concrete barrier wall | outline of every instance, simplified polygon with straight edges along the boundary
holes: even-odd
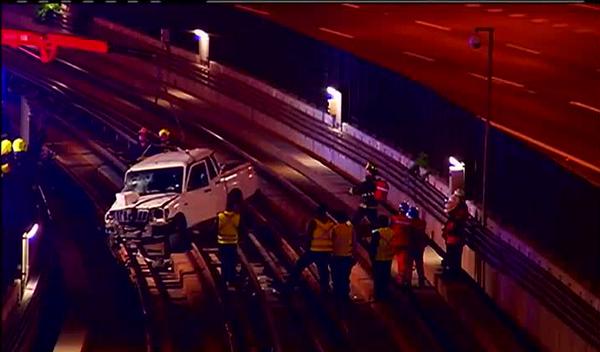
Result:
[[[516,284],[512,279],[498,272],[486,264],[483,269],[486,280],[480,283],[493,300],[502,307],[545,346],[550,350],[563,351],[593,351],[572,329],[555,317],[524,289]],[[232,98],[215,91],[196,81],[173,73],[178,83],[178,89],[192,95],[197,95],[215,105],[236,113],[310,151],[326,160],[357,180],[363,177],[363,165],[307,136],[303,135],[296,130],[278,120]],[[392,148],[349,125],[345,125],[344,130],[376,149],[389,155],[406,166],[412,165],[412,160]],[[440,237],[441,223],[425,211],[425,219],[428,223],[428,232],[443,249],[443,242]],[[302,102],[292,98],[261,82],[256,89],[270,89],[271,95],[278,97],[293,106],[302,106]],[[463,257],[464,269],[475,278],[475,253],[467,249]],[[389,195],[392,205],[411,197],[392,185]],[[112,25],[110,29],[136,39],[145,37],[144,35],[130,31],[122,31],[118,26]],[[443,192],[447,190],[444,180],[434,180],[433,185]],[[211,67],[215,67],[231,76],[243,76],[231,74],[233,71],[211,63]],[[312,117],[321,120],[326,119],[326,114],[319,115],[313,111]],[[256,83],[256,80],[240,78],[245,84]],[[108,26],[107,21],[96,21],[97,25]],[[501,232],[501,236],[512,237],[508,232]],[[311,107],[304,106],[305,111],[311,111]],[[543,318],[531,320],[536,315]],[[536,255],[529,248],[527,252]],[[322,128],[328,128],[326,122]],[[516,243],[515,240],[508,243]]]

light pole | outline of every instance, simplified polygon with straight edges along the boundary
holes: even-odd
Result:
[[[29,240],[35,236],[40,226],[36,223],[27,232],[23,233],[22,238],[22,243],[21,278],[21,298],[22,298],[27,284],[29,273]]]
[[[475,27],[475,34],[469,38],[469,44],[472,48],[477,49],[482,45],[479,36],[479,32],[486,32],[488,35],[488,53],[487,76],[487,115],[485,119],[484,146],[483,166],[482,189],[482,216],[481,221],[483,226],[485,227],[487,223],[486,193],[487,187],[488,154],[488,149],[492,104],[492,91],[493,69],[493,58],[494,36],[494,27]]]
[[[195,29],[191,32],[195,35],[198,42],[198,52],[199,62],[202,64],[208,64],[209,56],[209,37],[208,33],[199,29]]]

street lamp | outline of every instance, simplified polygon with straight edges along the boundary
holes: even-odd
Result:
[[[194,29],[192,32],[195,36],[198,42],[198,48],[199,62],[202,64],[208,63],[209,53],[209,37],[208,33],[202,30],[198,29]]]
[[[492,103],[492,91],[493,63],[494,31],[494,27],[476,27],[474,30],[475,33],[469,38],[469,46],[474,49],[479,49],[481,45],[481,40],[479,36],[480,31],[488,34],[488,53],[487,76],[487,115],[485,119],[484,146],[483,175],[482,180],[482,215],[481,222],[485,228],[487,221],[486,196],[488,160],[488,142],[489,138]]]
[[[35,236],[39,229],[39,225],[36,223],[27,231],[22,235],[22,247],[21,270],[21,297],[23,297],[24,291],[28,280],[29,272],[29,240]]]

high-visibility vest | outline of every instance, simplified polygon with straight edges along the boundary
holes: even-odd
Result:
[[[383,228],[379,228],[373,231],[377,231],[380,235],[377,249],[376,251],[375,260],[382,261],[392,260],[394,254],[394,250],[392,245],[392,241],[394,234],[390,227],[385,227]]]
[[[375,191],[374,196],[377,201],[382,202],[387,200],[387,196],[389,191],[389,186],[388,184],[385,180],[379,179],[375,181],[376,190]]]
[[[331,252],[333,244],[332,243],[332,230],[335,224],[330,220],[324,223],[320,222],[318,219],[314,219],[316,225],[312,235],[310,246],[310,250],[314,252]]]
[[[353,227],[351,221],[346,221],[348,222],[338,224],[334,226],[332,230],[333,250],[333,256],[343,256],[347,257],[352,255],[353,237]]]
[[[392,244],[395,248],[400,247],[405,247],[409,245],[410,240],[409,231],[410,221],[405,215],[401,214],[397,214],[390,217],[390,227],[394,233],[393,243]]]
[[[224,211],[218,213],[218,233],[217,238],[219,244],[238,244],[239,229],[240,219],[240,214],[235,212]]]

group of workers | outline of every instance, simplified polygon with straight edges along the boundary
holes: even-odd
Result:
[[[138,132],[138,150],[137,154],[140,156],[139,159],[172,150],[175,150],[176,148],[172,141],[171,137],[171,133],[168,129],[164,128],[159,131],[157,136],[153,134],[150,130],[143,126]]]
[[[330,278],[333,284],[333,294],[340,299],[348,299],[350,291],[350,274],[355,262],[354,256],[358,242],[365,240],[372,265],[375,299],[385,299],[388,293],[393,259],[397,261],[399,285],[407,289],[412,286],[413,267],[416,269],[419,287],[423,287],[426,283],[423,261],[424,251],[429,242],[425,229],[427,223],[421,218],[419,209],[405,201],[392,211],[390,217],[382,214],[378,215],[378,205],[387,198],[388,183],[378,177],[376,167],[370,163],[366,167],[367,175],[364,181],[351,189],[349,193],[361,196],[361,203],[352,220],[343,212],[337,212],[334,216],[338,221],[328,214],[327,208],[323,205],[319,205],[314,216],[308,223],[306,231],[307,249],[300,257],[290,272],[289,285],[295,285],[304,269],[314,263],[318,271],[320,290],[324,292],[330,292]],[[218,229],[217,234],[224,281],[231,282],[235,276],[236,247],[243,227],[239,210],[242,199],[241,195],[233,192],[228,196],[226,210],[217,214]],[[463,191],[458,189],[447,202],[446,207],[449,217],[443,229],[443,237],[446,242],[447,256],[443,263],[444,271],[453,275],[460,271],[460,263],[464,241],[464,227],[468,214]],[[367,227],[368,231],[359,231],[363,228]]]
[[[11,140],[7,138],[3,138],[1,142],[1,171],[2,177],[7,174],[11,173],[12,169],[17,169],[21,166],[24,159],[27,148],[27,144],[24,139],[19,137],[20,138],[15,138],[11,143]]]

